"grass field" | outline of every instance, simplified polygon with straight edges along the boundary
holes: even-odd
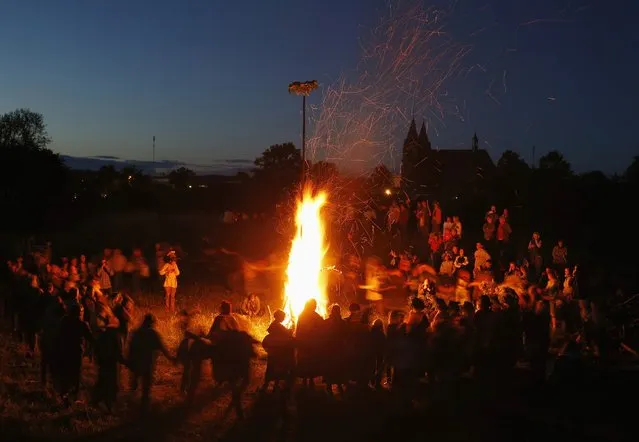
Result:
[[[93,438],[118,439],[116,433],[128,440],[137,438],[134,434],[138,431],[146,431],[144,423],[138,421],[139,395],[128,390],[128,370],[121,368],[121,391],[117,405],[112,414],[101,408],[97,409],[90,405],[91,390],[96,378],[96,367],[85,357],[83,368],[82,388],[77,402],[66,409],[51,387],[43,388],[39,381],[39,360],[25,358],[25,348],[4,334],[0,339],[0,429],[2,434],[31,439],[63,440],[89,437]],[[230,392],[223,390],[212,389],[210,367],[205,367],[200,400],[191,411],[197,418],[180,419],[180,425],[191,440],[198,440],[199,426],[215,422],[217,431],[224,432],[234,421],[234,414],[223,417],[230,401]],[[179,391],[179,382],[182,371],[181,366],[174,365],[161,356],[158,360],[155,383],[152,392],[152,411],[150,419],[159,423],[175,422],[183,411],[184,400]],[[181,339],[177,325],[177,317],[164,313],[161,294],[147,294],[136,300],[136,318],[133,325],[138,325],[144,314],[150,311],[157,316],[157,328],[169,349],[174,353]],[[189,294],[181,293],[181,305],[194,313],[193,324],[204,332],[208,331],[219,303],[224,294],[221,290],[190,287]],[[240,316],[240,323],[257,339],[262,339],[268,324],[268,317],[251,322]],[[260,382],[264,368],[264,360],[260,358],[254,362],[254,380],[245,399],[249,403]],[[138,422],[140,427],[130,423]]]
[[[159,357],[152,394],[152,412],[143,419],[139,413],[139,395],[128,390],[128,372],[123,368],[121,374],[122,390],[113,413],[90,405],[91,390],[96,378],[95,367],[86,359],[83,368],[83,387],[78,401],[67,408],[50,388],[43,388],[39,382],[39,367],[37,359],[27,359],[23,348],[4,334],[0,338],[0,441],[151,441],[155,442],[218,441],[390,441],[407,436],[440,440],[494,441],[499,440],[628,440],[624,425],[631,421],[624,415],[623,399],[636,383],[618,377],[595,380],[576,377],[575,384],[564,388],[531,389],[523,375],[516,385],[504,391],[489,391],[478,394],[477,386],[467,379],[455,384],[433,388],[424,385],[417,408],[411,412],[402,410],[388,391],[329,396],[319,387],[314,392],[297,387],[291,401],[284,402],[279,394],[259,392],[265,366],[263,355],[254,362],[254,376],[243,400],[247,419],[239,421],[229,407],[231,396],[227,388],[213,386],[209,366],[205,367],[203,380],[195,402],[188,407],[179,391],[181,368]],[[226,296],[220,288],[193,286],[181,291],[181,301],[194,312],[194,323],[204,331],[208,329],[220,300]],[[164,314],[159,293],[137,299],[136,326],[145,312],[157,314],[157,327],[170,350],[175,352],[180,339],[175,318]],[[242,324],[259,340],[264,336],[268,318],[252,324],[243,319]]]

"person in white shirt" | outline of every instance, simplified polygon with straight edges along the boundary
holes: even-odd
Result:
[[[165,305],[167,312],[175,312],[176,289],[178,285],[177,278],[180,274],[179,268],[178,268],[176,255],[175,251],[170,251],[166,256],[166,261],[162,268],[160,269],[159,274],[164,277]]]
[[[456,269],[464,269],[469,265],[469,261],[468,257],[464,255],[464,249],[459,249],[458,253],[454,260],[454,265]]]

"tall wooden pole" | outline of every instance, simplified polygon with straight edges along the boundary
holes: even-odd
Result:
[[[306,97],[319,86],[316,80],[290,83],[288,89],[289,93],[293,93],[302,96],[302,136],[301,159],[301,176],[300,182],[302,193],[303,191],[307,175],[306,158],[305,134],[306,130]]]
[[[306,177],[306,151],[305,142],[306,120],[306,95],[302,95],[302,141],[301,160],[302,158],[301,165],[301,188],[303,192],[304,188]]]

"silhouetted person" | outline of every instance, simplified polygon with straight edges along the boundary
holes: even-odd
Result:
[[[83,351],[85,342],[93,342],[93,337],[89,328],[88,324],[81,319],[81,309],[79,305],[73,304],[68,307],[67,313],[61,320],[58,338],[57,349],[57,370],[58,375],[60,392],[67,402],[69,393],[73,393],[77,394],[80,386],[80,381]]]
[[[425,372],[428,361],[427,360],[428,349],[427,345],[428,333],[430,323],[425,313],[425,302],[420,298],[414,297],[411,301],[411,310],[405,321],[405,326],[404,331],[408,340],[408,344],[414,356],[411,357],[414,368],[414,376],[421,376]]]
[[[118,331],[119,322],[115,316],[110,316],[106,325],[99,333],[94,346],[95,352],[95,356],[98,367],[98,377],[95,385],[93,401],[95,405],[103,401],[110,413],[116,400],[119,387],[119,364],[124,362],[122,353],[121,338]]]
[[[239,331],[239,325],[232,313],[232,304],[227,301],[221,301],[220,312],[215,318],[206,336],[198,335],[188,330],[189,320],[187,312],[181,312],[180,326],[184,334],[179,350],[179,357],[184,366],[182,382],[182,389],[187,395],[189,401],[193,400],[201,378],[203,361],[211,358],[213,365],[213,378],[215,382],[224,382],[220,379],[221,373],[217,363],[218,354],[216,344],[230,331]]]
[[[47,301],[42,326],[42,330],[40,338],[41,374],[41,381],[45,386],[47,383],[47,376],[50,375],[57,381],[59,372],[56,365],[57,359],[57,347],[59,338],[60,326],[61,321],[65,314],[64,305],[59,297],[52,295],[45,295]]]
[[[389,313],[389,323],[387,329],[386,352],[385,358],[386,362],[386,370],[387,384],[392,387],[394,376],[394,370],[398,355],[398,348],[404,332],[404,328],[402,326],[404,319],[404,312],[396,310]]]
[[[321,374],[321,342],[319,338],[323,327],[323,318],[316,312],[317,304],[316,300],[311,299],[306,302],[303,312],[299,316],[295,334],[297,345],[297,364],[296,375],[303,379],[305,385],[310,386],[313,384],[313,379]]]
[[[370,332],[366,318],[368,318],[361,309],[360,305],[356,303],[352,303],[349,307],[350,315],[346,319],[346,344],[348,348],[347,365],[348,380],[356,382],[357,387],[364,388],[368,386],[373,370],[373,365],[372,348],[370,336]]]
[[[396,341],[393,386],[393,391],[398,393],[401,404],[406,408],[410,408],[417,389],[419,379],[425,372],[425,361],[428,321],[423,311],[425,307],[423,300],[419,298],[413,298],[411,302],[411,311],[405,321],[395,333]]]
[[[37,333],[41,325],[42,317],[42,306],[41,299],[44,292],[40,289],[37,276],[31,277],[28,285],[24,286],[22,292],[23,300],[21,305],[20,320],[20,327],[22,331],[24,341],[27,345],[29,350],[28,356],[32,357],[35,352],[37,339]]]
[[[383,323],[380,319],[376,319],[371,328],[371,336],[374,364],[374,369],[371,382],[374,388],[379,389],[382,387],[382,381],[385,370],[386,338],[384,331]]]
[[[295,357],[294,340],[292,330],[285,327],[282,323],[285,319],[285,313],[281,310],[276,310],[273,315],[274,320],[267,329],[267,335],[264,339],[262,344],[264,349],[268,355],[266,372],[264,379],[263,390],[267,389],[272,380],[274,383],[274,390],[277,390],[281,381],[284,381],[286,389],[288,389],[292,380],[293,372],[295,365]]]
[[[474,316],[474,326],[476,331],[475,352],[475,359],[474,363],[477,376],[481,379],[493,374],[495,358],[494,349],[495,344],[494,339],[494,330],[496,323],[496,313],[492,311],[490,298],[483,294],[480,299],[480,305],[478,310]]]
[[[222,301],[220,307],[220,313],[215,317],[211,327],[206,337],[211,341],[215,341],[216,335],[221,332],[235,330],[239,330],[239,325],[232,313],[232,304],[227,301]]]
[[[347,329],[345,321],[341,318],[341,308],[338,304],[332,306],[329,316],[324,322],[324,347],[322,351],[325,361],[323,373],[324,380],[326,384],[326,389],[329,394],[332,394],[332,387],[336,384],[341,394],[343,391],[343,386],[348,383],[345,360],[348,350],[346,346]]]
[[[186,310],[182,310],[178,316],[178,326],[183,335],[182,339],[178,347],[176,359],[183,365],[183,372],[181,380],[180,391],[184,394],[188,393],[191,382],[192,359],[190,356],[190,350],[195,338],[189,330],[190,324],[190,315]]]
[[[535,380],[539,382],[545,381],[549,347],[551,342],[550,329],[551,318],[547,302],[539,300],[535,306],[535,311],[528,319],[526,338],[526,344],[531,366]]]
[[[130,324],[133,318],[134,304],[132,300],[128,295],[124,295],[119,303],[114,307],[113,311],[119,322],[118,331],[121,341],[121,347],[124,348],[128,339]]]
[[[499,324],[498,337],[499,343],[498,347],[499,361],[499,369],[502,380],[506,380],[511,377],[514,368],[517,361],[518,353],[522,340],[521,313],[516,295],[510,294],[505,297],[506,308],[501,312]]]
[[[258,343],[253,338],[243,331],[234,330],[230,330],[220,334],[214,344],[214,354],[217,362],[214,365],[215,373],[215,377],[218,382],[228,382],[231,387],[232,393],[232,398],[230,406],[234,408],[239,419],[244,417],[241,401],[241,395],[249,384],[250,380],[250,364],[251,360],[255,355],[253,346]]]
[[[153,381],[153,376],[157,352],[161,352],[169,360],[174,361],[174,358],[170,355],[157,331],[153,328],[155,323],[155,317],[151,314],[146,314],[142,324],[138,329],[133,332],[129,348],[128,364],[131,371],[131,386],[132,390],[137,390],[138,383],[141,379],[142,389],[142,395],[141,406],[143,412],[147,412],[150,404],[150,391]]]

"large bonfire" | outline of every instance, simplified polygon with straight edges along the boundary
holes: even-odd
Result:
[[[310,299],[316,299],[318,307],[318,313],[325,317],[327,308],[326,279],[323,269],[323,261],[327,250],[325,234],[325,226],[321,214],[321,210],[327,200],[325,192],[313,193],[310,188],[306,188],[303,193],[302,200],[297,202],[296,222],[296,232],[291,247],[286,275],[285,291],[284,295],[287,320],[289,324],[296,322],[306,303]]]

